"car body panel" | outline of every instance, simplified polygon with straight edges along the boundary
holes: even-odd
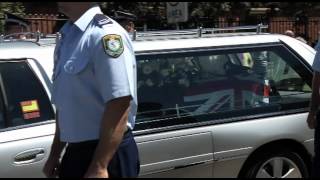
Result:
[[[216,125],[212,128],[215,150],[214,156],[215,160],[214,173],[214,177],[222,177],[228,174],[228,177],[237,177],[241,169],[240,168],[222,168],[230,163],[243,164],[248,156],[258,148],[266,144],[277,141],[286,140],[290,140],[295,141],[305,146],[306,149],[311,150],[311,148],[304,144],[307,140],[311,145],[313,142],[313,135],[314,131],[307,128],[306,120],[307,116],[307,113],[303,113],[299,114],[294,114],[278,117],[265,118],[227,124]],[[235,176],[231,176],[232,173]],[[224,169],[225,172],[221,171]],[[304,131],[300,130],[304,129]]]
[[[35,177],[45,177],[43,173],[42,174],[42,169],[47,159],[49,154],[55,128],[55,123],[51,123],[47,124],[34,126],[18,129],[13,129],[2,132],[0,132],[0,162],[7,162],[1,166],[0,171],[0,176],[3,177],[13,178],[20,177],[28,178]],[[26,160],[16,161],[15,159],[19,154],[28,152],[29,151],[36,150],[38,149],[42,149],[44,153],[40,153],[38,159],[35,157],[26,157]]]
[[[156,131],[151,132],[145,131],[135,131],[135,139],[138,145],[141,164],[141,170],[140,177],[238,177],[240,171],[247,158],[260,147],[268,143],[280,140],[291,140],[303,145],[310,155],[313,156],[313,130],[308,129],[306,122],[308,112],[304,110],[280,115],[244,120],[236,122],[226,122],[218,124],[184,128],[178,130]],[[54,120],[29,126],[0,130],[0,163],[4,164],[0,170],[0,177],[43,177],[42,168],[49,154],[55,128]],[[135,41],[133,45],[137,54],[146,52],[171,51],[185,49],[233,47],[245,45],[280,43],[285,45],[305,60],[307,65],[311,67],[315,54],[314,49],[293,38],[281,35],[269,34],[251,35],[223,35],[215,37],[208,37],[183,39],[173,38],[165,40]],[[29,42],[25,43],[12,42],[14,43],[0,43],[0,60],[27,58],[30,65],[42,83],[49,97],[51,96],[51,79],[53,68],[53,59],[54,45],[39,46]],[[26,152],[35,152],[40,149],[44,149],[44,153],[38,162],[17,165],[13,158]]]
[[[212,137],[211,132],[206,132],[200,133],[188,132],[191,134],[186,134],[181,136],[175,135],[171,137],[164,138],[164,135],[160,135],[152,140],[148,141],[140,142],[140,139],[137,139],[137,142],[139,149],[141,165],[141,171],[140,175],[143,176],[151,173],[160,172],[160,174],[168,174],[165,176],[175,177],[179,177],[179,173],[180,169],[186,166],[190,166],[189,169],[192,170],[195,164],[211,162],[213,161],[213,153]],[[206,172],[212,175],[212,167],[209,166]],[[157,177],[157,173],[153,175]],[[198,147],[200,148],[193,148]],[[202,174],[205,175],[206,173]]]
[[[312,65],[314,60],[315,53],[316,53],[315,49],[314,49],[308,45],[294,38],[283,35],[279,35],[279,40],[286,44],[286,45],[290,47],[299,54],[302,58],[306,60],[309,65]]]

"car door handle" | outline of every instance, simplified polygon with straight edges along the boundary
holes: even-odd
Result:
[[[15,156],[14,160],[14,164],[19,165],[28,164],[40,161],[45,158],[45,150],[42,148],[38,148],[36,149],[28,150],[20,153]]]

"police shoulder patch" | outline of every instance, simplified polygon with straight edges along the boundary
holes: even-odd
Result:
[[[121,36],[119,35],[114,34],[110,34],[108,35],[107,35],[102,38],[104,49],[106,53],[107,54],[112,57],[115,58],[119,57],[123,52],[124,50],[124,48]]]

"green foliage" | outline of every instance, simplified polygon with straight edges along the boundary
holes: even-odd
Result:
[[[0,2],[0,34],[2,34],[4,29],[4,12],[9,12],[16,15],[23,16],[25,11],[25,9],[22,2]]]
[[[254,17],[248,16],[251,8],[269,8],[272,10],[265,16],[286,16],[293,17],[298,13],[307,15],[308,16],[319,16],[320,7],[320,3],[316,2],[272,2],[249,2],[237,1],[225,2],[221,1],[211,2],[199,2],[195,1],[193,2],[189,2],[189,20],[186,24],[186,26],[196,27],[202,21],[207,21],[211,22],[219,17],[226,17],[232,19],[231,17],[238,17],[243,21],[250,21],[249,19]],[[112,17],[117,10],[128,11],[135,14],[138,18],[137,25],[136,27],[143,27],[144,24],[148,24],[148,28],[166,28],[171,26],[167,24],[166,15],[166,2],[145,2],[123,1],[114,1],[110,2],[99,2],[100,5],[104,13]],[[0,33],[3,33],[3,12],[7,11],[20,16],[23,16],[25,11],[24,3],[20,2],[0,2]],[[34,5],[41,6],[38,2],[34,2]]]
[[[279,15],[292,15],[301,10],[309,11],[307,12],[312,13],[317,13],[320,9],[320,3],[316,2],[239,2],[235,1],[231,2],[189,2],[189,8],[190,16],[201,16],[205,17],[220,16],[241,15],[247,11],[251,8],[265,7],[266,8],[279,8]],[[100,2],[101,6],[105,13],[109,15],[113,13],[113,11],[118,10],[122,10],[124,9],[133,12],[138,15],[144,15],[151,11],[151,12],[156,13],[157,10],[161,9],[165,10],[166,2],[133,2],[117,1],[115,2]],[[164,13],[160,15],[165,15]]]

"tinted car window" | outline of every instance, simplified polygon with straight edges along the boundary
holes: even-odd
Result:
[[[5,114],[3,106],[3,101],[1,97],[0,99],[0,129],[6,128],[5,127],[5,117],[4,119],[5,115],[3,114]]]
[[[210,51],[174,53],[137,56],[138,76],[138,87],[139,109],[136,129],[144,129],[152,127],[159,127],[218,120],[220,119],[237,117],[290,110],[306,107],[311,95],[311,84],[310,80],[312,75],[296,56],[288,51],[285,47],[280,45],[273,47],[263,47]],[[153,122],[154,126],[150,126]]]
[[[52,107],[48,97],[42,85],[29,66],[26,61],[21,62],[4,62],[0,63],[0,70],[2,82],[4,87],[3,90],[6,97],[7,102],[6,109],[7,114],[6,117],[8,119],[5,127],[13,127],[35,123],[54,119],[54,115]]]

